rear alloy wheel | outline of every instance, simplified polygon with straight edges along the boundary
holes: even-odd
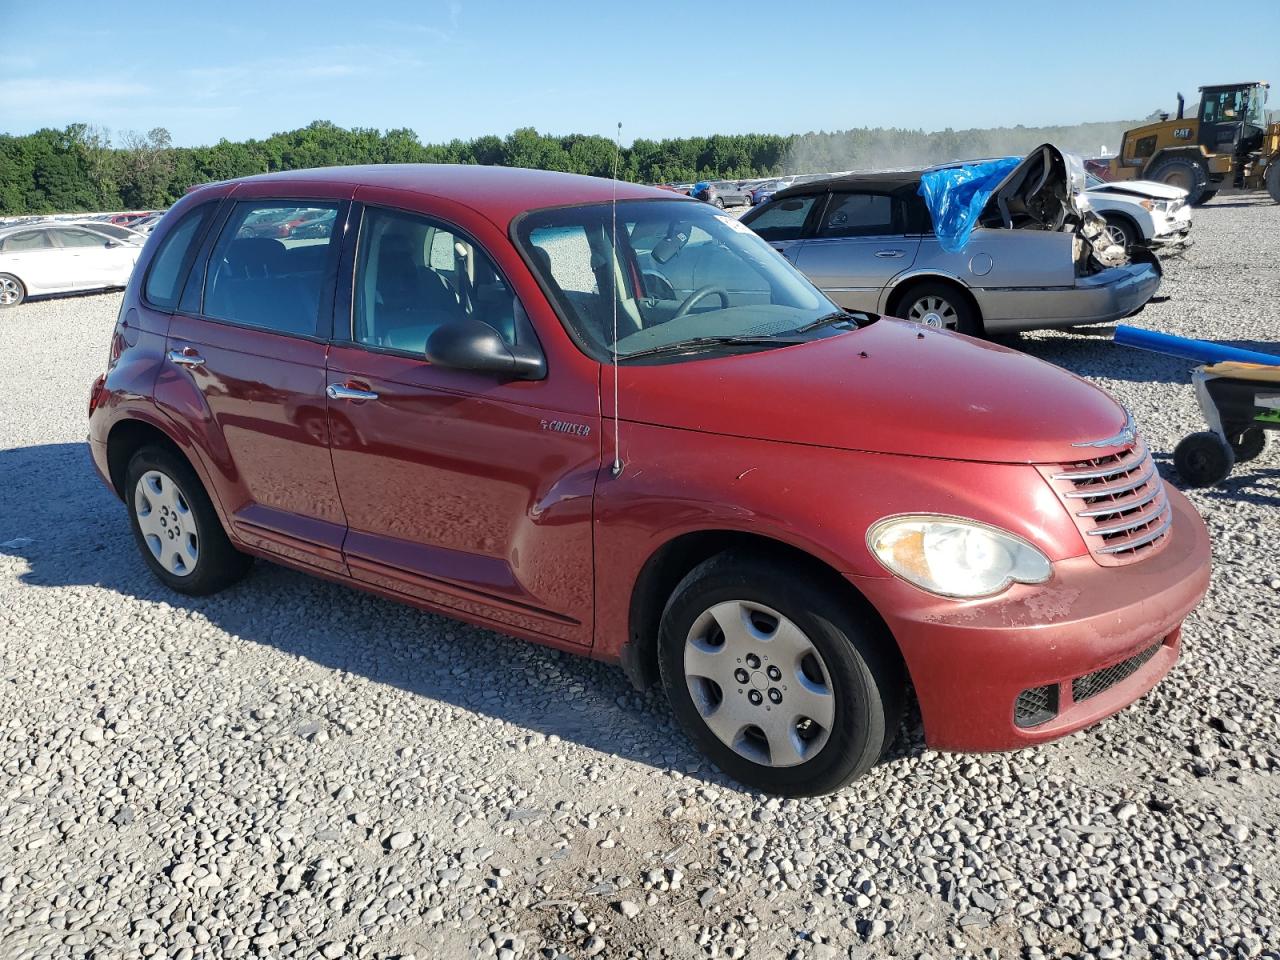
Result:
[[[19,279],[13,275],[0,273],[0,308],[17,306],[25,299],[26,293],[25,287]]]
[[[904,319],[937,329],[945,329],[972,336],[982,336],[982,324],[970,303],[951,286],[939,283],[927,283],[911,288],[901,302]]]
[[[1173,456],[1175,467],[1185,483],[1193,487],[1207,487],[1216,485],[1228,477],[1235,463],[1233,448],[1214,432],[1205,431],[1186,436],[1176,447]]]
[[[1193,206],[1201,204],[1205,199],[1208,189],[1208,175],[1203,165],[1185,157],[1170,157],[1160,161],[1151,168],[1147,179],[1177,187],[1188,191],[1187,203]]]
[[[904,684],[900,666],[886,651],[893,644],[880,626],[856,617],[840,600],[789,569],[752,557],[726,553],[708,560],[691,571],[676,588],[663,614],[659,653],[662,681],[677,718],[690,737],[715,764],[740,783],[765,792],[789,796],[815,795],[837,789],[871,767],[895,735],[902,710]]]
[[[129,463],[126,476],[126,501],[135,538],[147,564],[157,577],[175,591],[191,595],[206,595],[220,590],[243,577],[252,562],[251,558],[235,550],[226,536],[216,512],[196,474],[183,459],[171,451],[157,447],[144,447],[135,453]]]

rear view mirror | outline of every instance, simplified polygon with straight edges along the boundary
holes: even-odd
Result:
[[[536,347],[521,345],[508,345],[494,328],[479,320],[467,319],[445,324],[434,330],[428,338],[425,351],[426,359],[432,364],[447,368],[498,374],[511,379],[539,380],[546,376],[545,358]]]
[[[803,201],[800,199],[791,199],[783,201],[780,205],[780,209],[788,211],[792,211],[801,209],[803,205]]]
[[[659,264],[664,264],[670,261],[687,243],[689,239],[689,231],[682,229],[676,229],[655,244],[651,252],[652,259]]]

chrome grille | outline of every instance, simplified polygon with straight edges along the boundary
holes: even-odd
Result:
[[[1118,565],[1138,560],[1157,551],[1165,545],[1172,522],[1172,512],[1161,478],[1145,445],[1139,440],[1134,446],[1116,453],[1041,469],[1062,498],[1096,560],[1103,565]]]

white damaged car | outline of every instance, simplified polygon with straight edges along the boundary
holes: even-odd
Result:
[[[1164,255],[1179,252],[1191,244],[1192,208],[1186,201],[1189,193],[1183,189],[1154,181],[1136,180],[1110,183],[1088,173],[1086,180],[1086,196],[1092,209],[1104,218],[1113,241],[1127,248],[1145,247]]]

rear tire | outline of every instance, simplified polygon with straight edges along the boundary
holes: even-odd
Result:
[[[1199,205],[1205,205],[1215,197],[1218,193],[1218,189],[1214,189],[1203,192],[1199,201]]]
[[[1215,433],[1207,431],[1186,436],[1176,447],[1174,453],[1174,464],[1180,476],[1187,485],[1193,487],[1207,487],[1217,485],[1229,475],[1235,463],[1235,456],[1231,446]]]
[[[15,276],[5,273],[0,273],[0,308],[14,307],[22,303],[26,295],[26,289],[22,282]]]
[[[1208,173],[1202,164],[1185,157],[1170,157],[1159,161],[1151,167],[1146,178],[1152,180],[1188,190],[1187,202],[1194,207],[1204,202],[1209,182]]]
[[[1274,202],[1280,204],[1280,156],[1272,159],[1265,179],[1267,190]]]
[[[902,318],[936,328],[947,329],[970,336],[980,337],[984,335],[983,322],[976,309],[958,287],[948,283],[932,281],[913,285],[897,298],[896,310]]]
[[[134,536],[145,562],[158,579],[177,592],[198,597],[218,592],[242,578],[252,565],[252,558],[235,550],[227,537],[216,512],[198,477],[185,459],[162,447],[146,446],[134,453],[126,469],[125,499]]]
[[[747,787],[782,796],[811,796],[834,791],[869,770],[896,736],[903,708],[905,681],[892,639],[880,623],[794,569],[745,554],[727,552],[710,559],[693,569],[673,591],[662,616],[658,662],[663,685],[679,723],[702,752],[726,773]]]

